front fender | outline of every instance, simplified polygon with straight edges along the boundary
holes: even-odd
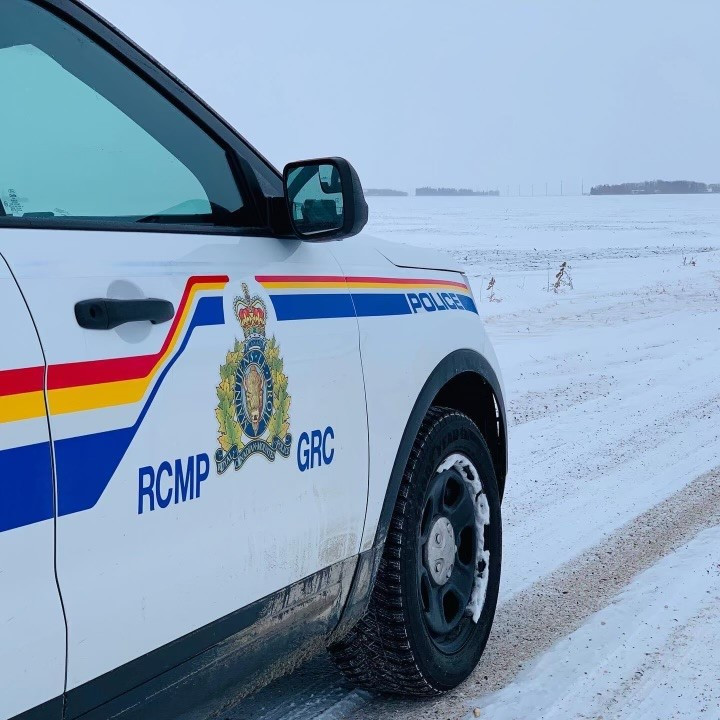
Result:
[[[468,349],[460,349],[451,353],[438,363],[426,381],[416,401],[405,427],[395,459],[372,546],[384,545],[400,485],[410,454],[414,442],[425,416],[442,389],[454,378],[464,373],[473,373],[480,377],[492,390],[498,409],[503,435],[506,427],[506,414],[501,382],[491,363],[477,351]],[[504,459],[503,467],[507,469],[507,443],[503,442]],[[505,478],[497,478],[501,482]]]
[[[420,391],[406,424],[395,458],[371,547],[361,553],[341,619],[331,638],[331,642],[341,638],[362,616],[369,602],[404,472],[416,437],[427,412],[444,389],[450,385],[455,378],[470,373],[476,376],[490,388],[496,403],[502,450],[501,466],[503,474],[507,467],[507,444],[505,440],[506,414],[501,382],[491,362],[479,352],[469,349],[459,349],[450,353],[437,364]],[[504,477],[498,477],[499,482],[504,483]]]

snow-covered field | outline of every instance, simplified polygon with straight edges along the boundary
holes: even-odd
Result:
[[[478,305],[496,349],[504,375],[510,419],[510,472],[504,509],[506,558],[502,591],[506,597],[517,592],[707,470],[720,464],[720,251],[720,203],[720,197],[668,196],[660,197],[622,197],[407,199],[404,212],[399,201],[372,204],[373,231],[388,238],[420,245],[441,245],[466,264]],[[563,260],[569,262],[574,290],[548,291]],[[494,276],[496,302],[489,302],[488,280]]]
[[[463,718],[477,708],[482,718],[720,718],[720,472],[720,339],[720,196],[661,196],[651,197],[479,198],[372,198],[369,233],[400,242],[441,248],[466,264],[478,305],[503,367],[509,413],[510,469],[504,506],[504,557],[501,605],[488,649],[475,675],[454,693],[428,705],[372,699],[349,691],[319,660],[320,672],[282,680],[228,718]],[[573,288],[549,289],[563,261],[569,262]],[[494,276],[494,302],[486,286]]]

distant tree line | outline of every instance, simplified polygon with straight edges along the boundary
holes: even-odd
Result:
[[[682,180],[674,181],[655,180],[639,183],[626,183],[614,185],[603,185],[593,186],[590,191],[590,195],[641,195],[664,194],[689,194],[720,193],[720,184],[708,184],[699,182]]]
[[[442,188],[422,187],[416,189],[415,194],[417,196],[499,196],[499,190],[474,191],[466,188],[455,189],[457,188]]]
[[[407,192],[393,189],[382,188],[380,189],[364,189],[365,196],[406,196],[409,194]]]

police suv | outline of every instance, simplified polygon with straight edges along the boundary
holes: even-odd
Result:
[[[368,210],[356,172],[344,159],[330,158],[289,164],[281,175],[196,95],[100,17],[75,0],[1,0],[0,16],[0,718],[167,718],[216,716],[230,703],[325,647],[354,684],[379,692],[430,696],[454,687],[473,671],[488,638],[497,599],[501,561],[501,501],[506,473],[506,426],[500,375],[465,275],[444,257],[362,236]]]

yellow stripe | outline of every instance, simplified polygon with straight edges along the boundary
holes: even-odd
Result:
[[[140,400],[143,396],[155,371],[152,372],[150,377],[138,379],[112,382],[73,388],[62,388],[49,391],[49,404],[51,414],[55,415],[132,403]]]
[[[157,373],[175,349],[185,329],[186,321],[193,308],[195,298],[198,292],[204,290],[222,290],[226,283],[200,283],[192,289],[173,337],[165,352],[155,365],[147,377],[69,388],[54,389],[49,392],[50,414],[55,415],[134,403],[142,399]]]
[[[227,283],[222,282],[199,283],[192,288],[173,337],[165,352],[155,365],[147,377],[136,379],[52,390],[49,394],[50,409],[52,414],[59,414],[132,403],[141,400],[158,371],[172,353],[184,331],[188,316],[193,308],[195,298],[198,292],[209,290],[223,290]],[[0,397],[0,424],[45,416],[44,392],[40,390]]]
[[[347,288],[362,289],[373,289],[426,290],[431,289],[452,292],[469,292],[466,287],[449,286],[444,284],[436,284],[424,283],[420,284],[392,283],[348,282],[349,283],[335,282],[303,282],[299,283],[275,282],[266,282],[262,284],[265,289],[343,289]]]
[[[295,282],[291,283],[285,282],[265,282],[261,283],[264,288],[269,289],[276,289],[325,288],[332,288],[343,289],[349,286],[344,282],[316,282]]]
[[[349,287],[356,288],[364,288],[381,289],[385,288],[396,289],[421,290],[435,289],[436,290],[442,290],[450,292],[467,292],[467,287],[450,286],[443,284],[436,284],[428,283],[416,284],[386,283],[380,284],[356,282],[358,283],[348,283]]]
[[[44,397],[42,391],[35,391],[24,393],[0,397],[0,423],[10,422],[45,416],[45,411]]]

